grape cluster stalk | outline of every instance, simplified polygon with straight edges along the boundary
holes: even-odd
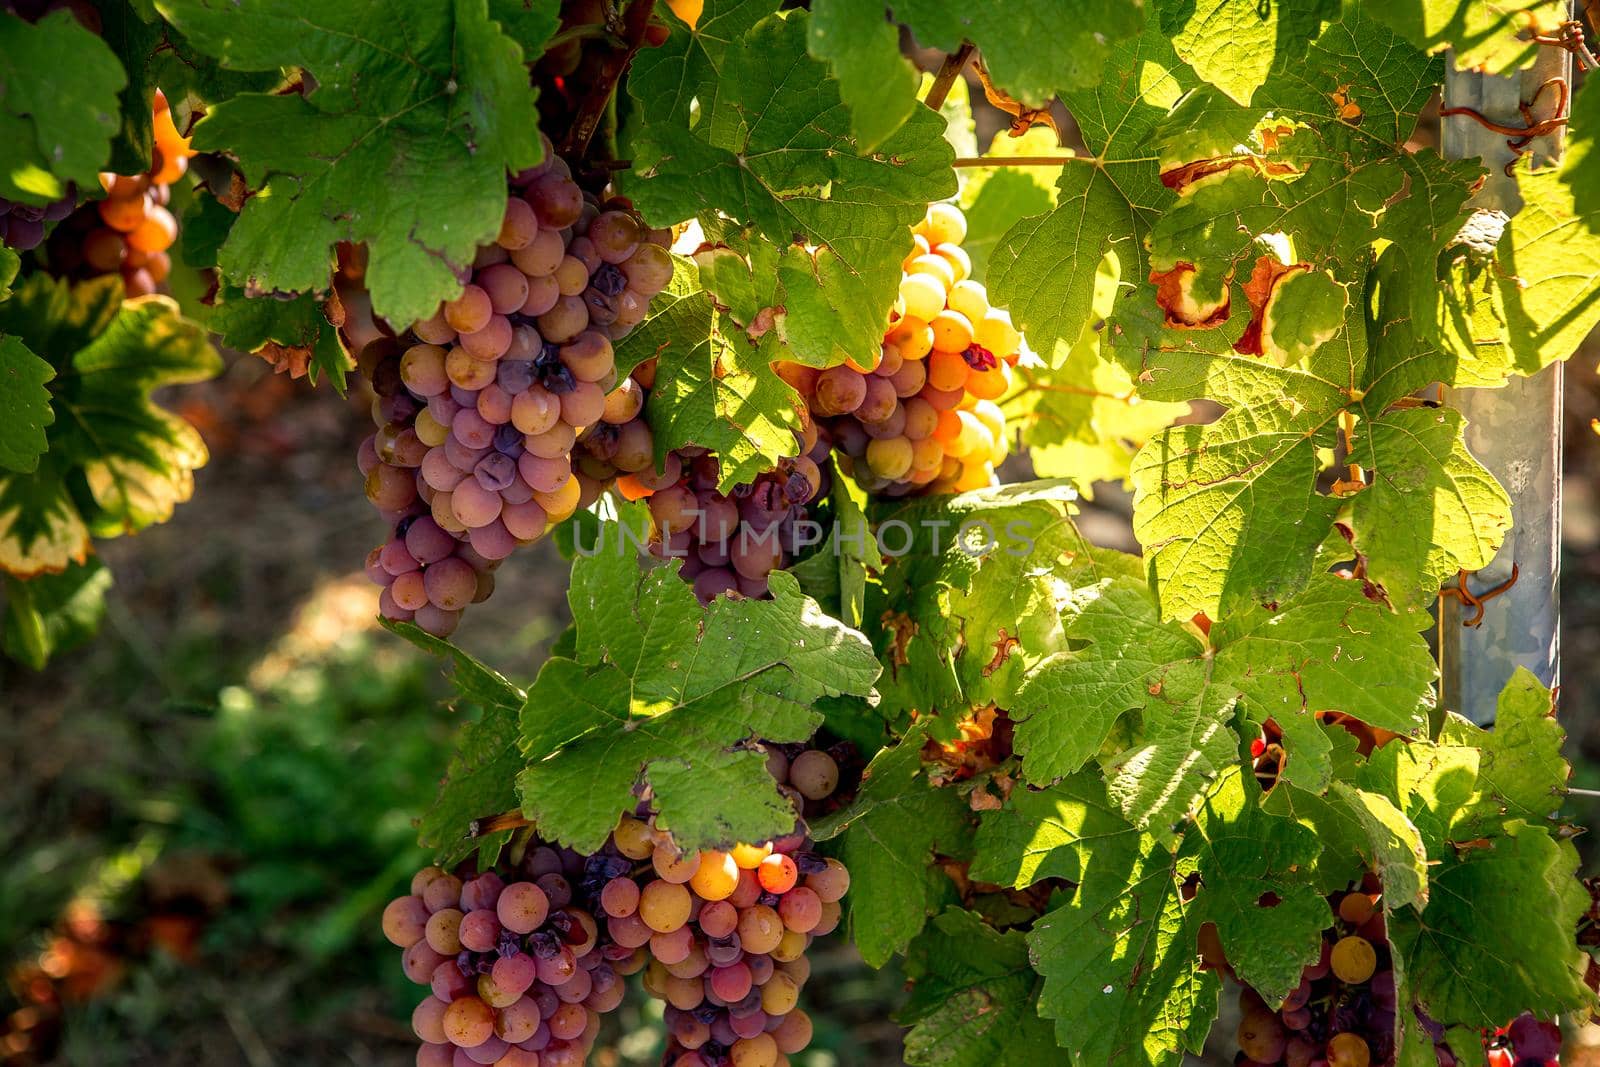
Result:
[[[589,861],[589,885],[598,885],[611,956],[628,955],[632,969],[642,966],[644,990],[667,1005],[663,1014],[669,1041],[662,1063],[668,1067],[781,1067],[810,1043],[813,1023],[797,1003],[811,970],[805,954],[813,939],[837,928],[850,875],[842,863],[812,852],[802,816],[809,806],[827,803],[839,785],[841,767],[832,754],[816,748],[789,749],[769,745],[768,768],[797,809],[794,831],[774,841],[692,853],[679,851],[669,833],[654,826],[647,808],[622,819],[602,851]]]
[[[1239,999],[1242,1018],[1236,1035],[1239,1049],[1235,1067],[1383,1067],[1394,1063],[1397,1011],[1417,1009],[1398,1007],[1395,975],[1378,881],[1370,874],[1359,887],[1329,898],[1337,920],[1324,934],[1320,958],[1304,970],[1300,984],[1278,1005],[1269,1004],[1253,989],[1241,985]],[[1417,1010],[1417,1022],[1433,1042],[1438,1067],[1455,1067],[1458,1057],[1445,1041],[1445,1029]],[[1200,932],[1200,952],[1204,964],[1232,975],[1214,927],[1208,924]]]
[[[87,278],[119,273],[129,298],[153,293],[168,277],[171,267],[169,251],[178,234],[178,222],[169,209],[171,186],[187,172],[189,159],[195,155],[188,139],[179,134],[165,96],[158,90],[154,95],[152,166],[141,175],[100,174],[100,183],[107,196],[63,215],[61,223],[52,231],[47,248],[51,268],[62,276]]]
[[[402,966],[407,978],[431,989],[412,1013],[412,1027],[420,1042],[416,1067],[468,1067],[477,1063],[506,1067],[581,1067],[597,1039],[602,1015],[617,1008],[626,992],[623,977],[599,951],[600,931],[592,901],[574,888],[584,862],[576,853],[534,843],[517,867],[465,876],[428,866],[413,878],[410,894],[393,900],[383,912],[383,933],[403,951]]]
[[[995,484],[995,468],[1005,457],[1009,447],[1006,420],[996,401],[1012,387],[1012,368],[1021,357],[1022,339],[1004,310],[991,307],[985,288],[971,277],[971,261],[961,246],[968,224],[958,208],[947,203],[934,203],[911,233],[913,248],[903,262],[903,275],[876,363],[867,367],[853,361],[821,371],[793,363],[779,363],[776,370],[804,397],[811,412],[842,457],[842,464],[868,493],[892,498],[922,492],[961,492]]]
[[[394,531],[368,558],[367,573],[381,586],[380,613],[443,637],[453,632],[465,607],[490,595],[497,564],[597,498],[607,484],[573,463],[580,442],[608,441],[607,465],[617,470],[642,470],[652,463],[654,444],[640,415],[644,395],[638,380],[617,377],[612,344],[644,319],[651,297],[665,288],[673,273],[669,232],[647,230],[625,199],[599,199],[572,180],[570,169],[545,140],[545,162],[514,177],[497,240],[479,249],[460,296],[397,337],[382,336],[365,346],[358,361],[377,394],[371,412],[378,431],[361,445],[358,461],[369,497]]]

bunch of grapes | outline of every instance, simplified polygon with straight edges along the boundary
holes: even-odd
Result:
[[[807,505],[828,491],[828,443],[810,423],[797,436],[797,457],[782,459],[774,469],[724,494],[718,491],[720,468],[716,455],[690,447],[668,454],[663,471],[649,469],[623,476],[617,488],[628,499],[647,499],[657,534],[654,550],[666,559],[681,559],[680,575],[692,584],[699,600],[705,604],[718,595],[735,593],[756,599],[768,595],[768,579],[772,571],[788,566],[809,541],[801,522],[808,517]]]
[[[369,556],[368,573],[382,586],[381,613],[444,637],[453,631],[465,606],[489,596],[498,562],[598,497],[605,484],[573,467],[573,454],[580,437],[618,434],[617,467],[648,464],[653,447],[641,423],[620,440],[643,406],[639,383],[617,380],[612,344],[644,318],[651,297],[666,286],[673,271],[668,232],[647,230],[624,199],[601,200],[581,189],[546,140],[544,163],[515,176],[497,241],[480,248],[461,295],[401,336],[368,344],[359,360],[377,395],[371,412],[379,431],[362,445],[359,460],[369,497],[393,528],[393,536]]]
[[[591,901],[573,888],[584,862],[574,853],[536,844],[516,869],[464,878],[432,866],[414,876],[410,894],[392,901],[383,913],[383,931],[402,950],[405,976],[431,990],[413,1012],[412,1027],[423,1043],[417,1054],[417,1067],[462,1067],[473,1064],[496,1064],[500,1067],[580,1067],[599,1034],[600,1016],[618,1007],[626,991],[622,976],[599,950],[600,931]]]
[[[1394,1034],[1397,1006],[1396,981],[1376,879],[1369,875],[1361,887],[1331,898],[1338,919],[1325,934],[1319,961],[1304,970],[1300,984],[1279,1005],[1270,1005],[1251,988],[1241,987],[1239,1001],[1242,1017],[1237,1034],[1240,1051],[1235,1062],[1238,1067],[1379,1067],[1394,1063]],[[1208,924],[1201,930],[1200,951],[1205,964],[1231,974],[1214,927]],[[1458,1058],[1445,1042],[1445,1029],[1419,1013],[1418,1020],[1433,1040],[1438,1067],[1455,1067]]]
[[[895,497],[920,492],[958,492],[992,485],[1008,447],[1005,417],[995,401],[1008,391],[1023,342],[1005,310],[991,308],[984,287],[970,278],[971,262],[960,245],[966,234],[966,219],[955,205],[936,202],[913,231],[914,248],[903,264],[904,274],[876,365],[868,368],[852,362],[821,371],[790,363],[779,364],[779,373],[804,396],[857,481],[870,493]]]
[[[130,176],[102,173],[99,178],[107,198],[87,204],[71,214],[52,233],[48,249],[52,268],[65,276],[92,277],[119,272],[130,297],[152,293],[168,277],[171,265],[168,250],[177,237],[177,221],[168,209],[172,184],[185,174],[193,153],[189,139],[180,136],[165,96],[158,90],[154,97],[152,165],[144,174]]]
[[[622,818],[603,850],[589,860],[585,887],[598,891],[610,958],[628,958],[627,969],[643,968],[643,988],[668,1005],[664,1013],[669,1039],[664,1064],[680,1067],[775,1067],[806,1047],[813,1031],[810,1019],[796,1004],[810,971],[804,954],[813,938],[832,931],[840,921],[840,903],[850,880],[844,865],[813,852],[801,817],[790,834],[771,842],[684,854],[666,832],[653,827],[647,806],[635,815]],[[768,747],[768,767],[800,814],[809,805],[826,804],[841,780],[839,760],[821,749]]]
[[[1553,1022],[1542,1021],[1530,1013],[1524,1013],[1504,1027],[1498,1028],[1487,1043],[1487,1062],[1490,1067],[1558,1067],[1562,1041],[1561,1029]]]

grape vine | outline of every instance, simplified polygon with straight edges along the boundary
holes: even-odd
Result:
[[[1567,359],[1600,318],[1600,88],[1529,87],[1509,164],[1466,157],[1432,106],[1449,68],[1509,79],[1553,55],[1591,61],[1564,3],[1174,0],[942,4],[840,0],[430,0],[337,6],[293,0],[155,0],[155,4],[10,3],[0,13],[0,126],[18,159],[0,178],[0,532],[5,652],[37,668],[91,635],[110,579],[94,544],[169,518],[207,457],[198,433],[150,394],[218,373],[217,343],[359,398],[375,425],[356,458],[380,542],[365,562],[384,627],[448,664],[464,719],[436,798],[418,798],[420,840],[435,856],[379,923],[424,994],[412,1017],[419,1067],[578,1065],[593,1058],[630,986],[666,1004],[658,1050],[668,1067],[783,1067],[815,1036],[801,997],[815,938],[849,938],[869,966],[903,969],[906,1063],[1174,1066],[1203,1048],[1227,994],[1240,1010],[1230,1049],[1240,1067],[1400,1067],[1550,1063],[1561,1029],[1596,1010],[1593,916],[1564,804],[1569,774],[1552,679],[1523,669],[1505,681],[1493,730],[1444,708],[1431,632],[1440,595],[1503,611],[1465,579],[1509,550],[1525,487],[1479,462],[1453,389],[1495,389]],[[547,537],[568,559],[570,624],[524,688],[466,652],[499,568]],[[1132,494],[1125,550],[1091,542],[1079,509],[1106,482]]]

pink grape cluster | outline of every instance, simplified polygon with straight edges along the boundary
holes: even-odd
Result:
[[[841,863],[813,852],[803,817],[837,805],[844,750],[766,744],[767,767],[796,811],[793,831],[774,841],[685,854],[655,821],[647,798],[621,819],[601,850],[587,856],[531,840],[517,865],[477,874],[427,867],[412,879],[411,892],[386,906],[381,924],[388,939],[402,950],[406,977],[430,990],[412,1014],[420,1067],[581,1067],[600,1032],[600,1017],[622,1002],[625,976],[641,973],[645,991],[665,1002],[669,1067],[783,1067],[810,1042],[813,1024],[797,1002],[811,970],[804,954],[814,938],[837,928],[850,875]]]
[[[1320,960],[1305,969],[1300,983],[1281,1004],[1269,1005],[1255,990],[1241,985],[1238,1067],[1380,1067],[1394,1063],[1397,987],[1377,878],[1369,876],[1361,887],[1330,898],[1336,917],[1335,925],[1325,932]],[[1438,1067],[1455,1067],[1459,1059],[1445,1041],[1445,1028],[1417,1012],[1418,1021],[1433,1040]],[[1214,927],[1207,924],[1200,933],[1200,953],[1205,964],[1231,974]]]
[[[461,295],[398,338],[385,337],[365,346],[360,362],[376,394],[371,414],[378,429],[361,447],[359,461],[368,494],[394,532],[368,559],[367,572],[381,586],[380,612],[443,637],[452,633],[466,605],[488,597],[499,562],[597,498],[607,483],[573,464],[580,440],[610,447],[608,465],[617,470],[644,468],[653,456],[653,444],[641,419],[643,388],[633,379],[618,380],[612,345],[644,318],[650,299],[667,285],[673,272],[668,232],[647,230],[624,199],[601,200],[581,189],[546,142],[546,161],[514,178],[497,242],[480,248]]]
[[[813,853],[800,813],[807,804],[825,802],[839,785],[840,767],[831,754],[814,748],[794,751],[793,759],[783,748],[768,746],[768,767],[797,808],[795,830],[778,840],[689,853],[679,850],[669,833],[653,825],[648,809],[622,819],[594,863],[603,920],[616,951],[642,953],[644,990],[667,1004],[664,1016],[669,1038],[664,1063],[673,1067],[781,1067],[810,1043],[813,1023],[797,1002],[811,971],[805,954],[813,939],[837,928],[850,875],[842,863]]]
[[[584,864],[577,854],[540,845],[530,850],[517,868],[504,872],[488,871],[466,879],[432,866],[414,876],[410,894],[390,902],[383,914],[383,933],[404,952],[402,963],[407,978],[431,989],[412,1014],[412,1029],[422,1042],[416,1060],[418,1067],[470,1067],[477,1064],[505,1067],[581,1067],[599,1034],[600,1016],[618,1007],[626,991],[622,975],[599,949],[601,932],[597,918],[573,888]]]
[[[725,493],[719,492],[720,465],[716,456],[702,449],[682,449],[668,455],[664,470],[624,476],[618,483],[619,491],[632,499],[646,498],[658,536],[653,550],[666,559],[681,559],[680,576],[692,583],[698,599],[704,604],[720,594],[736,594],[757,599],[769,595],[769,574],[790,564],[813,532],[802,527],[811,503],[827,493],[829,487],[828,444],[809,423],[797,437],[799,455],[781,460],[775,468]]]

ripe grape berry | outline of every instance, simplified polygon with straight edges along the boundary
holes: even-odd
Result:
[[[1022,355],[1022,339],[1004,310],[991,308],[985,288],[970,277],[971,262],[960,246],[966,232],[966,219],[953,204],[935,203],[911,233],[912,249],[904,260],[900,288],[875,365],[865,366],[853,361],[821,371],[793,363],[776,363],[777,372],[805,398],[812,414],[844,458],[844,465],[869,493],[897,497],[919,492],[959,492],[991,485],[1008,448],[1006,419],[995,401],[1011,388],[1013,367]]]
[[[357,460],[370,498],[392,528],[391,537],[368,557],[367,572],[382,588],[380,612],[443,637],[453,632],[465,607],[491,595],[494,571],[505,558],[596,499],[618,471],[642,471],[654,461],[654,443],[642,417],[643,384],[638,374],[618,380],[612,345],[643,319],[651,297],[665,287],[672,274],[668,232],[646,229],[623,199],[604,200],[581,189],[546,139],[544,162],[514,177],[496,242],[480,248],[460,297],[443,303],[435,314],[393,337],[363,320],[348,320],[347,337],[364,342],[358,362],[376,393],[371,412],[378,431],[364,442]],[[601,465],[583,462],[597,451],[606,453]]]

